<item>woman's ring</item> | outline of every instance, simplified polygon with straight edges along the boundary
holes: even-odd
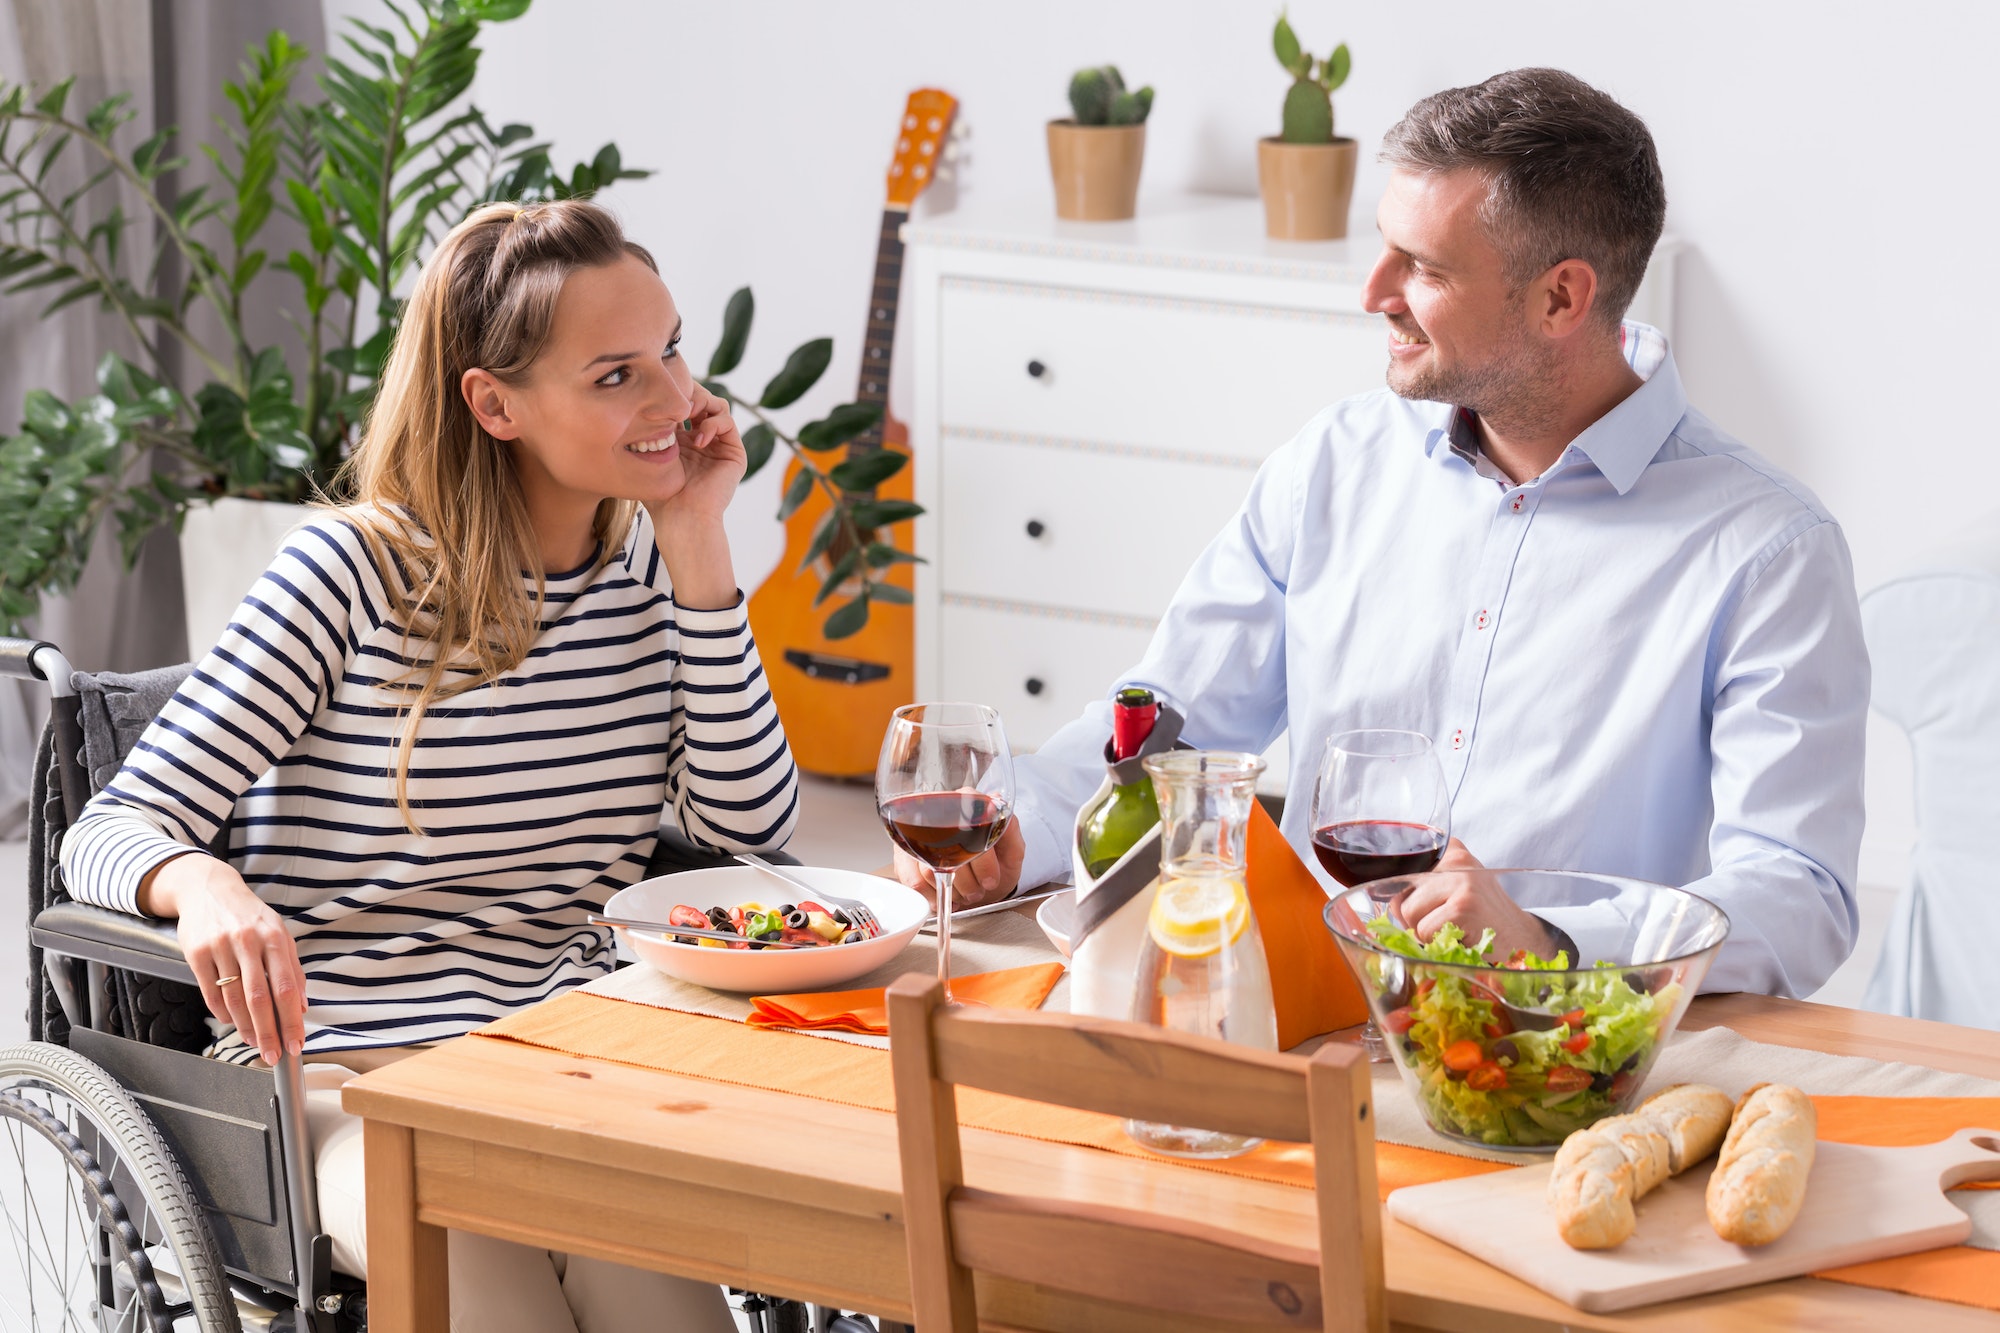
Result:
[[[218,988],[233,984],[240,980],[240,975],[231,975],[224,977],[218,977],[214,983]]]

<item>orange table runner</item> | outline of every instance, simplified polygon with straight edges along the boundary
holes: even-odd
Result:
[[[578,991],[535,1006],[479,1031],[478,1037],[513,1041],[570,1054],[893,1113],[895,1100],[887,1051],[876,1048],[639,1004]],[[1816,1097],[1822,1139],[1859,1144],[1890,1146],[1937,1141],[1965,1127],[2000,1123],[2000,1099]],[[1818,1273],[1834,1280],[2000,1310],[2000,1252],[1958,1247]],[[957,1102],[962,1125],[1162,1161],[1124,1136],[1118,1118],[961,1087]],[[1404,1186],[1510,1169],[1504,1165],[1414,1147],[1377,1142],[1378,1181],[1382,1196]],[[1267,1143],[1236,1159],[1175,1164],[1311,1189],[1312,1157],[1310,1145]]]

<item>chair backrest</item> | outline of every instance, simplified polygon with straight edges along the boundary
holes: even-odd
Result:
[[[1369,1066],[1357,1047],[1329,1043],[1309,1061],[1145,1026],[1080,1016],[944,1006],[936,979],[908,975],[889,988],[887,997],[915,1324],[931,1333],[975,1333],[979,1326],[972,1276],[975,1271],[1170,1314],[1275,1327],[1385,1333],[1387,1328]],[[958,1085],[1084,1110],[1314,1146],[1319,1253],[1187,1219],[1075,1201],[969,1189],[964,1185],[955,1092]]]
[[[2000,1030],[2000,998],[1989,983],[1988,943],[2000,929],[2000,871],[1991,854],[1992,811],[2000,796],[2000,621],[2000,523],[1992,520],[1926,558],[1919,567],[1861,598],[1863,628],[1872,664],[1872,706],[1909,735],[1914,781],[1915,842],[1911,850],[1911,879],[1897,908],[1865,1000],[1869,1008],[1969,1026]]]

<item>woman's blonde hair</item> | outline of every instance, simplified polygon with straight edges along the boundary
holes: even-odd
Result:
[[[354,501],[342,510],[363,534],[387,589],[390,615],[403,626],[405,659],[413,639],[430,651],[393,684],[407,696],[393,770],[394,794],[406,828],[422,834],[408,797],[408,773],[421,720],[433,703],[492,682],[523,662],[540,632],[545,573],[510,447],[484,431],[460,392],[464,372],[479,367],[505,383],[520,383],[548,342],[563,283],[577,269],[610,265],[630,254],[658,271],[648,251],[627,240],[609,212],[583,200],[528,205],[496,204],[478,209],[446,235],[422,269],[405,310],[361,441],[345,466]],[[636,503],[606,499],[594,517],[600,564],[623,546]],[[523,586],[524,571],[534,578],[532,597]]]

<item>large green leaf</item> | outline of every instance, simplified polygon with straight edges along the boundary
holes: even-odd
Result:
[[[830,470],[829,477],[843,491],[864,492],[870,491],[901,470],[908,463],[908,456],[895,450],[880,449],[859,456],[848,458]]]
[[[837,510],[829,509],[816,526],[810,541],[798,564],[796,572],[801,573],[830,548],[840,531],[840,516]]]
[[[850,403],[837,406],[823,419],[808,424],[799,431],[798,439],[801,447],[815,451],[829,450],[864,435],[881,421],[883,410],[880,404]]]
[[[892,499],[879,499],[860,502],[854,505],[852,512],[853,521],[864,530],[880,529],[894,523],[910,520],[921,515],[925,512],[922,506],[911,501]]]
[[[707,373],[711,376],[725,375],[734,370],[741,360],[754,317],[755,304],[751,289],[746,286],[737,290],[729,299],[725,309],[722,333],[711,356]]]
[[[744,480],[754,476],[769,460],[774,451],[776,439],[775,433],[769,425],[760,422],[753,425],[743,432],[742,438],[747,458]]]
[[[782,369],[767,385],[760,400],[760,406],[769,409],[779,409],[790,405],[812,388],[824,372],[831,359],[833,341],[829,338],[817,338],[802,344],[791,353]]]
[[[783,495],[777,517],[781,521],[789,518],[805,501],[813,491],[814,481],[811,472],[802,467],[792,479]]]
[[[866,626],[869,612],[869,593],[865,591],[832,613],[824,623],[823,631],[828,640],[838,640],[852,636]]]

